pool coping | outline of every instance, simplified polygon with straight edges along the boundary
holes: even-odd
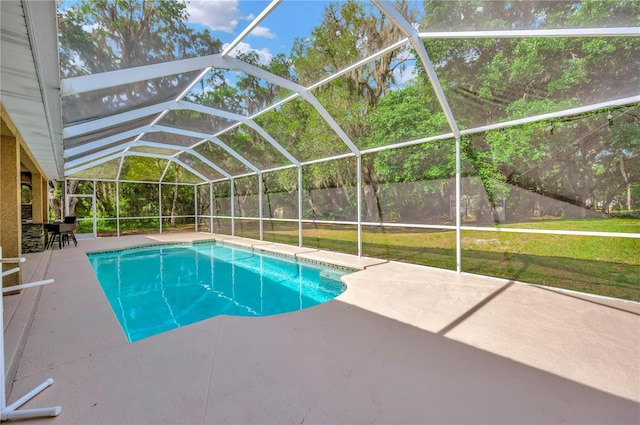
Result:
[[[214,244],[222,246],[227,246],[245,250],[253,253],[270,255],[276,257],[284,258],[298,262],[324,266],[338,269],[350,272],[355,272],[363,270],[373,264],[358,267],[346,265],[340,261],[320,260],[305,255],[321,252],[320,250],[311,248],[305,248],[293,249],[289,246],[285,245],[279,246],[275,243],[269,242],[251,243],[251,240],[231,240],[224,238],[207,239],[190,241],[177,241],[157,242],[146,244],[138,244],[129,246],[122,248],[112,248],[100,250],[94,250],[85,252],[87,256],[116,252],[125,252],[140,249],[160,247],[164,246],[191,247],[195,245],[208,244]],[[387,261],[385,260],[374,264],[380,264]]]

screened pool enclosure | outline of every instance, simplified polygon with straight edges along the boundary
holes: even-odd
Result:
[[[79,219],[82,232],[99,236],[186,231],[210,232],[396,260],[636,299],[640,285],[640,3],[633,1],[436,1],[311,2],[278,0],[270,2],[222,2],[228,8],[247,7],[235,30],[204,32],[205,12],[214,13],[210,3],[114,2],[62,2],[59,9],[66,208]],[[278,52],[260,43],[279,38],[288,45]]]

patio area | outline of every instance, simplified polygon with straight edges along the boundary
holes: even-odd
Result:
[[[63,406],[60,416],[37,421],[51,424],[360,423],[631,423],[640,423],[640,304],[552,290],[541,287],[431,268],[205,233],[187,233],[81,240],[78,246],[25,255],[24,281],[54,278],[56,283],[5,298],[5,320],[12,319],[6,331],[8,347],[25,335],[26,341],[9,396],[9,404],[50,376],[55,383],[24,407]],[[129,344],[84,254],[89,251],[166,241],[211,240],[284,253],[363,269],[343,278],[349,289],[333,301],[298,312],[259,318],[220,316]]]

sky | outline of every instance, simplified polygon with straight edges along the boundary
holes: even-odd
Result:
[[[262,63],[268,63],[272,57],[279,53],[289,56],[295,37],[302,38],[309,36],[314,28],[321,24],[323,9],[331,2],[318,0],[283,0],[241,43],[237,45],[231,55],[235,56],[235,51],[246,52],[252,50],[256,51]],[[197,28],[208,28],[214,37],[219,39],[224,43],[223,49],[231,42],[269,5],[270,1],[258,0],[187,0],[187,10],[189,14],[189,22]],[[413,65],[409,63],[407,71],[400,73],[396,73],[396,83],[401,83],[413,77]]]
[[[277,8],[234,49],[243,52],[255,50],[264,63],[269,62],[270,58],[279,53],[289,55],[294,39],[308,36],[313,28],[321,23],[322,11],[329,2],[314,0],[284,0]],[[270,2],[261,0],[224,0],[220,1],[190,0],[186,3],[189,14],[189,22],[197,28],[208,28],[214,37],[219,38],[225,45],[234,40]]]

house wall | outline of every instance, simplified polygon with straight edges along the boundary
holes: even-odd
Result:
[[[20,257],[23,252],[21,189],[21,169],[26,168],[32,175],[32,224],[42,224],[48,220],[48,180],[33,157],[22,137],[0,103],[1,130],[0,141],[0,244],[3,258],[13,258]],[[14,273],[3,278],[4,287],[21,284],[21,273]],[[16,267],[16,264],[2,264],[2,270],[6,270]]]

